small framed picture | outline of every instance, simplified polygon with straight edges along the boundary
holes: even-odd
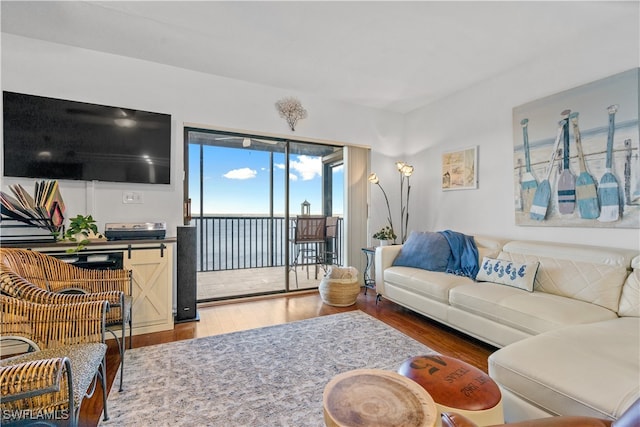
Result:
[[[464,149],[443,153],[442,158],[442,191],[458,190],[478,189],[477,154],[477,146]]]

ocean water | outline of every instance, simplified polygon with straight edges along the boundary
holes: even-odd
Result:
[[[238,269],[268,267],[279,267],[287,265],[285,256],[287,245],[289,249],[289,264],[293,263],[293,257],[295,253],[295,246],[292,241],[295,221],[291,220],[288,225],[283,217],[253,216],[205,216],[192,219],[191,225],[196,226],[197,230],[197,252],[198,260],[197,265],[198,271],[214,271]],[[338,220],[338,236],[341,236],[342,220]],[[343,244],[338,244],[340,250]]]

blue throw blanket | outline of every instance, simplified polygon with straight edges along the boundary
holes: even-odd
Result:
[[[457,275],[470,277],[474,280],[479,270],[478,259],[478,251],[473,237],[449,230],[441,231],[440,232],[448,242],[451,249],[451,254],[448,261],[446,272]]]

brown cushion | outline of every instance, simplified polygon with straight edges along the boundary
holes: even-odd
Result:
[[[501,393],[496,383],[484,372],[460,360],[447,356],[434,354],[414,357],[404,361],[397,373],[412,379],[422,386],[432,397],[436,403],[452,408],[456,408],[469,411],[480,411],[493,408],[501,402]]]

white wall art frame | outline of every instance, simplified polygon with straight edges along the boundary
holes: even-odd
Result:
[[[443,191],[478,189],[478,147],[474,146],[464,149],[446,152],[442,154],[442,182],[441,187]]]

